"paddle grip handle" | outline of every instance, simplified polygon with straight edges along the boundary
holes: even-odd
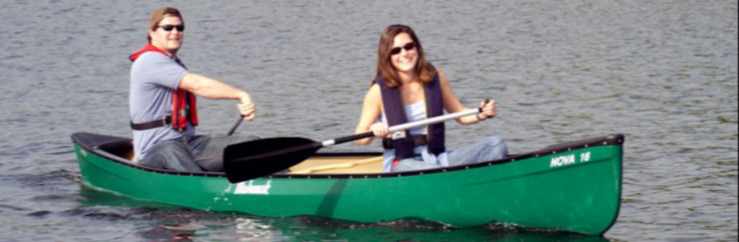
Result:
[[[487,104],[491,101],[489,99],[485,99],[484,102],[486,104]],[[482,107],[480,108],[479,109],[479,113],[482,113],[483,111]],[[485,120],[489,120],[488,119],[487,115]],[[478,118],[479,120],[479,115]]]

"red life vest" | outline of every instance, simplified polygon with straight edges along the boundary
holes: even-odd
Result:
[[[196,97],[191,93],[183,89],[175,89],[173,92],[171,125],[173,129],[182,130],[187,128],[187,120],[194,126],[197,126],[198,122],[196,103]],[[169,57],[167,53],[150,44],[148,44],[128,57],[133,62],[141,55],[146,52],[152,51],[161,53]]]

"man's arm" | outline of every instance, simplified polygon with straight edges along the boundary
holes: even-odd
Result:
[[[233,87],[220,81],[201,75],[191,73],[187,73],[179,83],[178,88],[186,90],[193,93],[198,96],[204,97],[210,99],[228,99],[241,101],[238,108],[242,116],[244,116],[246,121],[251,121],[254,117],[256,110],[255,106],[249,94],[245,91]]]
[[[205,98],[212,99],[225,99],[240,100],[245,95],[249,95],[244,91],[240,90],[222,82],[202,75],[191,73],[187,73],[180,82],[178,88],[183,89]]]

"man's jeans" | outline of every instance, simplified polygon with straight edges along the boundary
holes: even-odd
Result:
[[[441,154],[437,157],[424,151],[422,154],[411,158],[407,158],[399,161],[396,166],[390,168],[392,172],[409,171],[414,170],[431,169],[446,166],[454,166],[494,160],[506,157],[508,154],[507,146],[501,137],[491,136],[478,141],[475,143]]]
[[[140,162],[141,165],[154,168],[182,171],[223,171],[223,157],[224,149],[229,145],[259,139],[255,136],[223,136],[219,137],[201,136],[196,136],[189,139],[185,137],[179,139],[163,141],[150,148],[145,156]]]

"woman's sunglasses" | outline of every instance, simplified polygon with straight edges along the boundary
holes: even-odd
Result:
[[[175,28],[180,32],[184,31],[185,27],[184,25],[172,25],[166,24],[168,25],[164,25],[160,26],[163,30],[168,31],[170,31],[174,29]]]
[[[410,42],[401,47],[395,47],[390,50],[390,55],[395,55],[401,53],[402,49],[404,49],[407,51],[413,50],[416,46],[417,45],[413,42]]]

